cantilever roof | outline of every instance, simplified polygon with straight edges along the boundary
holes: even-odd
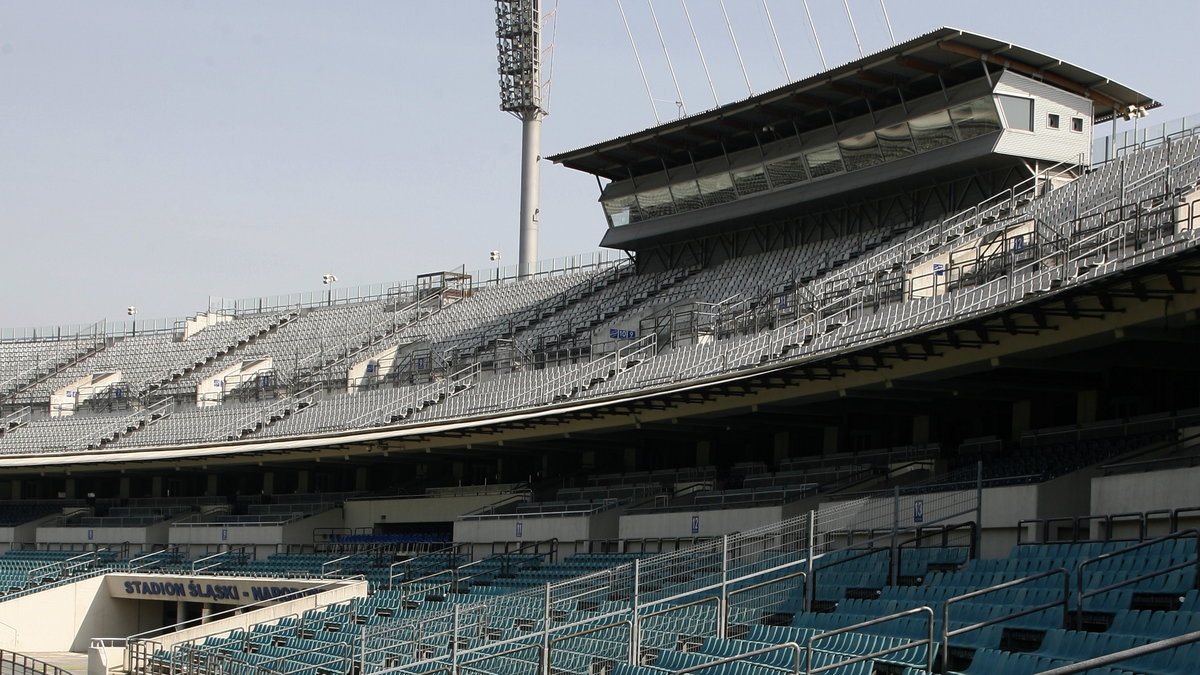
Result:
[[[1036,51],[963,30],[945,27],[838,67],[752,97],[631,134],[548,158],[565,166],[614,180],[661,171],[664,165],[679,166],[758,145],[758,136],[789,135],[831,125],[831,120],[847,120],[983,76],[985,66],[991,72],[1007,68],[1094,100],[1096,122],[1110,120],[1115,111],[1132,104],[1152,108],[1162,104],[1150,97],[1093,72]]]

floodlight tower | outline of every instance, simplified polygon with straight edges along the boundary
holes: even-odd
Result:
[[[538,251],[539,191],[540,187],[540,140],[541,120],[547,113],[543,103],[543,84],[541,68],[541,25],[540,0],[496,0],[501,110],[512,114],[522,121],[522,156],[518,271],[520,279],[534,275]]]

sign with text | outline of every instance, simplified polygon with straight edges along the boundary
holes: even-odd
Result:
[[[190,576],[180,575],[141,575],[111,574],[105,580],[111,597],[128,599],[178,601],[242,605],[278,599],[288,602],[318,592],[317,587],[330,582],[326,579],[322,580]]]
[[[609,329],[609,338],[616,340],[635,340],[637,337],[637,330],[615,329]]]

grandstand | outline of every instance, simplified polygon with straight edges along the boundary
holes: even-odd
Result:
[[[327,675],[382,673],[1039,673],[1194,673],[1200,660],[1199,399],[1194,352],[1200,323],[1200,124],[1183,121],[1129,138],[1102,135],[1103,123],[1159,105],[1146,95],[1048,55],[947,27],[763,95],[551,158],[609,181],[601,194],[611,254],[571,259],[520,281],[447,269],[345,295],[218,302],[171,327],[126,334],[93,327],[0,342],[0,627],[0,647],[25,652],[88,650],[95,672]]]

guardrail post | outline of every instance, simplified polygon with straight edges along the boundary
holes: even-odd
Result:
[[[889,557],[889,584],[894,586],[897,585],[898,569],[898,544],[900,513],[900,488],[898,485],[893,488],[893,518]]]
[[[641,558],[636,558],[633,562],[632,584],[631,593],[630,646],[628,657],[628,664],[632,666],[638,666],[641,645],[640,622],[638,609],[640,596],[639,591]]]
[[[450,649],[450,656],[452,672],[457,672],[458,652],[458,641],[460,630],[460,605],[455,604],[452,611],[452,629]]]
[[[815,592],[815,536],[816,510],[809,510],[808,516],[807,531],[807,573],[805,579],[805,586],[804,605],[805,611],[811,611]]]
[[[541,673],[550,673],[550,632],[551,610],[551,582],[546,582],[544,589],[544,601],[543,624],[542,646],[541,653]]]
[[[719,622],[716,628],[717,638],[724,639],[726,635],[729,616],[728,579],[729,571],[729,534],[722,535],[721,546],[721,577],[718,618]]]
[[[976,525],[973,543],[977,556],[982,556],[982,540],[983,524],[982,517],[983,513],[982,509],[983,493],[983,464],[982,460],[977,460],[976,491]]]

